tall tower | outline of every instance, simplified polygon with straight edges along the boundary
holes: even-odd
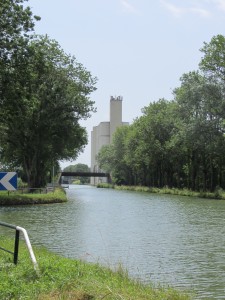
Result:
[[[91,134],[91,168],[92,172],[104,171],[105,170],[100,170],[96,158],[102,146],[111,144],[112,143],[113,135],[118,127],[126,125],[130,125],[129,124],[128,122],[122,122],[122,96],[114,97],[111,96],[110,101],[110,121],[108,122],[101,122],[98,126],[94,126],[92,131]],[[101,182],[105,180],[104,178],[92,177],[91,180],[91,184],[95,185],[99,182]]]
[[[111,96],[110,101],[110,143],[112,143],[112,141],[113,135],[117,128],[118,126],[119,128],[122,124],[122,98],[121,96],[115,97]]]

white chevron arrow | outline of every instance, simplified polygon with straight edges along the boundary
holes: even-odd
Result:
[[[16,190],[16,189],[9,181],[17,174],[14,172],[8,172],[0,181],[0,182],[6,189],[7,190]]]

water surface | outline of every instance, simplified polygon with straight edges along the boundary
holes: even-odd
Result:
[[[225,299],[225,201],[207,200],[184,197],[102,189],[86,186],[71,186],[67,191],[69,202],[61,204],[34,206],[6,207],[0,208],[0,221],[15,224],[26,228],[33,244],[44,245],[49,249],[67,257],[83,259],[92,262],[98,262],[115,268],[121,263],[128,271],[130,275],[144,282],[174,286],[182,290],[192,290],[196,292],[196,299]],[[5,233],[6,229],[0,227],[1,232]]]

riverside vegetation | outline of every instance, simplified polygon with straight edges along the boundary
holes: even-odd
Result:
[[[68,201],[67,200],[67,199],[65,191],[61,188],[55,188],[55,190],[49,193],[23,193],[19,191],[11,192],[12,193],[4,192],[6,191],[0,193],[0,206],[18,205],[22,205],[43,204],[60,203]]]
[[[1,251],[0,262],[0,298],[5,300],[14,299],[52,300],[57,299],[73,299],[78,300],[101,299],[124,299],[137,300],[141,299],[162,300],[186,300],[191,299],[190,295],[175,290],[171,288],[154,287],[150,285],[144,285],[134,280],[130,279],[127,273],[119,266],[114,272],[108,268],[99,266],[98,264],[92,264],[81,261],[64,258],[49,252],[43,248],[35,248],[34,250],[40,269],[40,275],[37,275],[33,268],[28,252],[24,243],[20,241],[19,260],[17,267],[11,263],[12,258],[8,253]],[[8,249],[13,249],[13,241],[3,236],[0,236],[0,245]]]
[[[111,188],[119,190],[126,190],[140,192],[147,192],[152,193],[167,194],[185,196],[202,198],[211,199],[225,200],[225,193],[221,188],[217,188],[214,192],[204,192],[202,191],[198,192],[187,189],[170,188],[166,187],[162,188],[153,187],[139,186],[135,186],[117,185],[105,183],[100,183],[96,186],[99,188]]]

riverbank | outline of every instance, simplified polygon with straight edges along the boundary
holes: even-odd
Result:
[[[60,188],[55,188],[55,190],[51,192],[47,193],[22,193],[18,191],[8,193],[7,191],[0,192],[0,206],[5,206],[24,205],[45,204],[60,203],[62,203],[67,201],[66,193],[65,193],[64,189]]]
[[[118,190],[124,190],[140,192],[145,192],[163,194],[167,194],[185,196],[203,198],[210,199],[225,200],[225,193],[222,189],[218,188],[214,193],[206,192],[197,192],[186,189],[168,188],[169,187],[159,188],[152,187],[138,186],[130,186],[120,185],[122,186],[110,184],[105,183],[101,183],[96,186],[99,188],[112,188]]]
[[[138,300],[145,299],[158,300],[162,299],[167,300],[187,300],[191,299],[189,296],[170,288],[155,288],[150,285],[146,286],[130,279],[120,266],[114,272],[107,268],[102,267],[97,264],[92,264],[81,261],[61,257],[46,250],[47,249],[34,248],[34,252],[38,262],[40,271],[39,277],[34,270],[26,247],[22,241],[20,243],[18,266],[13,265],[11,255],[5,252],[1,251],[0,262],[0,279],[1,283],[0,288],[0,299],[22,299],[45,300],[49,299],[53,300],[60,299],[88,300],[95,299],[123,299]],[[5,237],[0,237],[0,245],[7,249],[13,249],[13,241]]]

